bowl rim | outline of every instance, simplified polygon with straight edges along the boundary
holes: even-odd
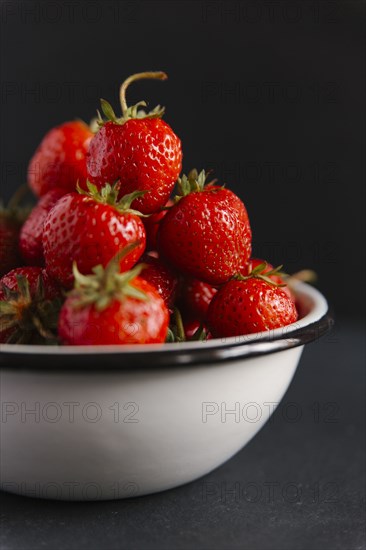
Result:
[[[0,344],[0,369],[13,368],[31,370],[66,370],[70,371],[85,370],[127,370],[190,366],[219,363],[245,359],[291,349],[316,340],[328,332],[334,324],[326,299],[318,290],[305,283],[298,282],[294,289],[298,303],[308,308],[309,312],[296,322],[281,328],[237,337],[219,338],[205,341],[164,344],[156,344],[93,346],[57,346]],[[146,361],[147,352],[150,360]]]

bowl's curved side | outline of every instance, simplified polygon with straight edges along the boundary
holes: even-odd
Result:
[[[95,372],[89,374],[66,372],[5,370],[1,374],[2,417],[1,422],[1,487],[5,490],[26,495],[67,500],[98,500],[129,497],[165,490],[193,480],[207,473],[227,460],[248,442],[266,422],[285,392],[293,376],[303,348],[296,347],[274,354],[225,363],[225,368],[202,365],[195,368],[184,368],[111,372],[108,376]]]

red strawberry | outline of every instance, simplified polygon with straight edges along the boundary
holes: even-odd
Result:
[[[261,266],[260,272],[264,274],[273,273],[268,276],[272,281],[278,285],[282,286],[284,291],[288,294],[289,297],[293,297],[289,286],[287,286],[284,277],[285,274],[281,273],[279,270],[274,268],[273,265],[261,259],[252,258],[247,264],[240,269],[240,273],[245,276],[249,274],[258,269],[259,266]]]
[[[20,229],[29,214],[30,209],[27,207],[20,207],[19,204],[27,190],[27,186],[21,186],[15,193],[5,209],[0,200],[0,277],[22,264],[18,245]]]
[[[147,217],[144,217],[142,221],[143,221],[145,227],[146,233],[146,247],[148,251],[155,251],[157,248],[157,235],[159,227],[160,222],[167,213],[167,209],[163,209]],[[167,208],[173,205],[173,201],[169,200],[165,206]]]
[[[75,191],[77,182],[83,186],[87,178],[86,169],[86,155],[90,141],[93,135],[88,126],[81,121],[77,120],[71,122],[67,122],[50,130],[45,136],[31,159],[28,169],[28,181],[31,188],[37,196],[41,196],[56,187],[63,189],[65,193]]]
[[[0,277],[12,269],[20,265],[21,261],[18,246],[18,241],[21,224],[13,217],[2,212],[0,212]]]
[[[20,233],[19,246],[22,257],[27,264],[34,265],[44,265],[43,249],[42,240],[44,222],[49,212],[60,198],[64,195],[64,191],[60,189],[56,188],[44,194],[34,208],[26,221],[23,225]]]
[[[188,279],[183,283],[179,301],[182,309],[188,316],[202,320],[206,316],[209,305],[213,297],[218,290],[209,284],[197,279]]]
[[[140,277],[145,280],[153,286],[154,286],[164,300],[168,308],[172,308],[178,284],[178,276],[165,264],[161,260],[146,253],[142,259],[142,263],[146,266],[141,273]]]
[[[143,267],[137,265],[133,270],[123,273],[119,273],[119,259],[113,259],[104,270],[101,266],[95,267],[93,275],[83,276],[75,269],[75,288],[66,300],[62,308],[59,320],[59,336],[64,344],[75,345],[141,344],[158,343],[163,343],[166,337],[169,317],[164,301],[159,294],[156,289],[138,275]]]
[[[180,311],[177,307],[174,307],[171,313],[170,322],[167,338],[167,342],[171,343],[176,342],[183,342],[193,340],[206,340],[212,337],[208,334],[207,327],[198,319],[183,318]]]
[[[127,195],[118,202],[117,197],[119,190],[118,184],[112,187],[108,184],[98,193],[95,187],[88,182],[89,192],[71,193],[63,196],[49,213],[44,223],[43,243],[45,262],[49,273],[65,288],[71,288],[74,280],[72,269],[73,261],[84,274],[91,273],[93,266],[100,264],[105,267],[111,259],[123,248],[128,244],[138,242],[137,246],[125,257],[121,257],[120,266],[122,271],[128,270],[137,262],[144,251],[146,239],[144,226],[137,212],[130,209],[130,204],[137,194]]]
[[[222,284],[239,271],[240,267],[245,259],[250,257],[251,249],[251,231],[247,212],[244,205],[236,195],[227,189],[211,184],[205,185],[206,176],[203,170],[199,175],[193,170],[188,177],[184,176],[179,182],[180,196],[177,203],[171,208],[161,222],[158,234],[158,248],[162,256],[166,258],[178,271],[213,285]]]
[[[59,286],[50,278],[45,270],[39,267],[24,267],[12,270],[0,279],[0,342],[17,343],[39,343],[55,341],[56,337],[52,330],[56,328],[58,314],[61,303],[61,296]]]
[[[270,280],[283,288],[290,298],[295,301],[295,296],[292,290],[293,289],[293,285],[300,281],[310,283],[314,283],[317,279],[317,275],[315,271],[308,269],[304,269],[290,275],[283,272],[281,272],[282,266],[275,268],[269,263],[264,260],[258,259],[251,259],[247,265],[241,268],[239,273],[244,276],[246,276],[254,272],[258,272],[269,277]]]
[[[213,339],[211,335],[208,331],[206,325],[201,323],[203,322],[198,319],[184,320],[184,325],[185,337],[187,341],[196,340],[208,340]]]
[[[209,307],[207,317],[207,323],[211,332],[214,337],[224,337],[237,336],[280,328],[296,321],[298,317],[294,302],[283,289],[269,279],[269,274],[257,271],[245,277],[241,276],[237,279],[231,280],[221,287],[213,299]]]
[[[144,78],[167,79],[166,74],[161,72],[151,73],[139,73],[128,78],[122,86],[120,94],[123,117],[117,118],[112,108],[106,101],[102,99],[102,109],[108,120],[101,127],[91,142],[87,157],[88,179],[98,187],[102,186],[107,182],[120,181],[122,194],[130,193],[136,191],[148,191],[145,195],[139,198],[134,202],[133,207],[145,214],[156,212],[165,205],[167,201],[181,170],[182,158],[181,142],[169,125],[160,118],[164,111],[159,106],[147,114],[138,110],[138,106],[146,104],[141,102],[131,108],[127,107],[125,96],[126,89],[131,82]]]

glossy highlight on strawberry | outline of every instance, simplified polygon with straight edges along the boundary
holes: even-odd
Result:
[[[256,278],[250,278],[246,280],[232,280],[223,285],[213,299],[208,309],[207,322],[212,335],[217,338],[236,336],[271,330],[289,325],[297,320],[297,313],[295,304],[282,288]]]
[[[166,264],[159,259],[148,254],[145,254],[142,258],[142,262],[145,267],[142,271],[140,277],[148,282],[155,287],[164,300],[168,308],[172,308],[174,303],[179,282],[177,274]]]
[[[158,211],[167,201],[181,170],[182,162],[182,150],[180,140],[169,125],[161,119],[164,110],[159,106],[148,114],[138,109],[144,101],[133,107],[127,107],[125,96],[126,89],[131,82],[144,78],[154,78],[163,79],[167,78],[165,73],[141,73],[128,78],[121,88],[121,97],[122,117],[117,118],[111,106],[104,99],[101,104],[108,121],[99,120],[101,127],[91,142],[87,156],[88,179],[98,187],[102,186],[107,182],[120,181],[122,195],[136,191],[146,191],[145,195],[135,200],[133,207],[145,214],[150,214]]]
[[[157,235],[161,221],[168,211],[169,207],[173,206],[173,201],[169,199],[166,205],[162,209],[151,215],[143,218],[143,222],[145,227],[146,233],[146,247],[147,251],[157,251]]]
[[[61,189],[56,188],[49,191],[44,195],[40,199],[21,228],[19,240],[19,246],[22,257],[28,265],[37,265],[41,266],[44,265],[43,246],[42,242],[44,222],[49,212],[61,197],[66,193]]]
[[[241,200],[230,190],[216,185],[205,185],[206,174],[193,172],[187,177],[182,178],[181,189],[182,195],[178,195],[176,204],[170,209],[160,223],[158,234],[158,248],[163,258],[170,262],[179,272],[213,285],[218,285],[227,281],[238,272],[243,262],[249,260],[251,253],[251,230],[248,215],[245,207]]]
[[[251,258],[249,262],[244,264],[239,272],[244,276],[248,275],[262,266],[262,273],[266,275],[269,274],[269,278],[276,284],[281,286],[285,293],[291,298],[293,297],[290,287],[286,283],[286,274],[280,272],[279,268],[275,269],[272,264],[262,259],[256,258]]]
[[[214,296],[217,292],[217,289],[211,285],[197,279],[188,279],[183,282],[180,294],[179,300],[182,309],[189,317],[202,320],[205,319],[209,306]]]
[[[296,301],[299,282],[313,282],[315,274],[308,269],[289,275],[265,261],[252,258],[252,229],[243,199],[210,177],[210,172],[191,170],[188,175],[182,174],[182,145],[179,138],[163,117],[165,109],[159,105],[150,110],[144,101],[128,106],[125,93],[132,83],[145,79],[166,80],[168,75],[161,71],[132,74],[125,80],[119,90],[121,114],[117,115],[106,99],[100,99],[101,109],[89,127],[78,119],[55,126],[45,135],[29,163],[28,184],[39,200],[33,209],[18,210],[13,208],[28,186],[21,186],[5,210],[0,204],[0,278],[0,342],[13,343],[76,345],[112,345],[180,343],[238,336],[285,327],[307,312]]]
[[[75,288],[65,301],[60,314],[58,330],[61,341],[65,344],[72,345],[117,345],[163,343],[167,334],[169,316],[167,308],[163,299],[155,288],[139,276],[142,266],[136,266],[133,270],[123,273],[119,271],[120,260],[117,256],[111,260],[104,270],[102,266],[95,267],[91,275],[85,276],[80,273],[75,264],[74,268],[75,278]],[[128,247],[121,254],[126,254]]]
[[[66,193],[75,191],[77,183],[84,185],[87,179],[86,162],[86,156],[93,134],[90,129],[84,122],[78,120],[67,122],[50,130],[44,137],[33,156],[28,167],[28,182],[30,187],[37,196],[41,196],[56,187],[63,190]]]
[[[91,273],[93,266],[100,264],[105,267],[112,258],[129,243],[139,242],[138,246],[128,255],[122,258],[120,264],[120,268],[123,272],[129,269],[137,262],[144,251],[146,238],[144,226],[139,216],[129,208],[129,203],[116,202],[117,187],[105,186],[106,193],[99,194],[91,185],[92,192],[84,194],[71,193],[62,197],[50,212],[45,220],[43,236],[43,246],[46,265],[48,271],[64,288],[71,288],[73,284],[72,264],[75,261],[82,272],[86,274]]]

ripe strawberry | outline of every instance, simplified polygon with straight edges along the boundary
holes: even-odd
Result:
[[[143,264],[146,266],[141,273],[140,277],[155,287],[158,292],[164,300],[164,301],[169,309],[173,306],[178,284],[178,277],[170,268],[159,259],[147,254],[145,254],[142,259]]]
[[[44,222],[49,212],[60,198],[64,195],[64,191],[60,189],[56,188],[49,191],[44,195],[40,199],[21,228],[19,242],[19,249],[24,260],[27,264],[35,266],[37,265],[44,266],[43,248],[42,239]]]
[[[195,319],[183,318],[180,311],[177,307],[174,307],[171,313],[167,339],[168,343],[189,341],[194,340],[206,340],[211,337],[208,333],[207,328],[202,321]]]
[[[207,317],[207,323],[211,332],[214,337],[223,337],[238,336],[262,331],[266,331],[285,326],[296,321],[298,317],[294,302],[281,287],[276,285],[269,277],[271,272],[266,274],[258,270],[245,277],[239,275],[237,279],[233,279],[222,286],[213,299],[209,307]]]
[[[160,222],[167,213],[167,209],[163,209],[142,219],[145,227],[146,233],[146,249],[149,251],[155,251],[157,248],[157,235],[159,227]],[[164,208],[167,208],[173,205],[173,201],[169,200],[166,204]]]
[[[107,118],[107,122],[100,121],[101,127],[91,142],[87,157],[88,179],[99,188],[107,182],[120,181],[122,194],[130,193],[136,191],[147,191],[145,195],[139,198],[133,203],[133,207],[145,214],[155,213],[165,205],[167,201],[181,170],[182,160],[181,142],[169,125],[160,118],[165,111],[159,106],[149,113],[138,111],[139,106],[147,104],[141,102],[128,109],[125,98],[125,93],[129,84],[139,79],[148,78],[167,79],[166,73],[154,72],[152,73],[139,73],[128,78],[121,87],[120,95],[122,111],[122,118],[117,118],[111,106],[105,100],[101,100],[103,112]]]
[[[207,326],[198,319],[192,319],[183,321],[185,334],[185,338],[187,341],[198,340],[208,340],[213,339],[211,335],[208,331]]]
[[[38,197],[57,187],[64,190],[64,193],[75,191],[77,182],[82,186],[84,185],[87,177],[86,170],[86,154],[93,134],[88,126],[81,121],[77,120],[71,122],[67,122],[50,130],[44,137],[33,156],[29,164],[28,171],[28,181],[31,188]]]
[[[48,273],[66,288],[71,288],[73,283],[72,263],[75,261],[82,272],[86,274],[91,273],[93,266],[100,264],[105,267],[111,259],[123,248],[128,244],[138,242],[137,246],[125,257],[121,258],[120,266],[121,272],[129,269],[137,262],[144,251],[146,239],[144,226],[137,212],[130,208],[131,201],[136,197],[136,193],[124,197],[118,201],[119,184],[111,187],[108,183],[99,193],[93,185],[88,182],[88,193],[79,189],[79,193],[71,193],[63,196],[49,213],[44,223],[43,244],[45,261]]]
[[[57,326],[58,313],[61,305],[61,297],[60,290],[54,281],[50,278],[45,270],[39,267],[22,267],[11,271],[0,279],[0,343],[49,343],[57,341],[54,330]]]
[[[19,231],[21,226],[16,219],[0,211],[0,277],[12,269],[20,265],[21,261],[18,246]]]
[[[262,259],[252,258],[247,264],[240,269],[240,273],[245,276],[248,275],[254,271],[257,271],[260,265],[260,272],[264,274],[273,273],[268,276],[272,281],[278,285],[282,286],[284,291],[289,297],[293,297],[292,293],[289,286],[287,286],[284,276],[286,274],[279,272],[282,267],[281,265],[279,269],[275,269],[272,264],[269,263]]]
[[[9,202],[7,208],[3,207],[2,203],[0,203],[0,277],[22,264],[18,245],[20,229],[29,213],[29,208],[19,208],[18,203],[24,194],[25,188],[21,186]]]
[[[251,231],[247,212],[243,203],[233,192],[212,183],[205,186],[206,177],[203,170],[199,175],[195,170],[190,173],[188,177],[184,176],[178,181],[180,194],[177,198],[178,202],[171,208],[161,222],[158,234],[158,248],[161,255],[165,258],[179,271],[213,285],[222,284],[238,272],[244,260],[249,259],[251,251]]]
[[[91,275],[81,275],[75,266],[75,287],[64,303],[60,314],[58,330],[62,343],[72,345],[144,344],[164,342],[167,334],[169,315],[164,301],[155,288],[139,276],[142,266],[137,266],[129,272],[119,273],[120,258],[113,258],[104,270],[102,266],[95,267]]]
[[[202,320],[206,317],[207,312],[210,302],[218,290],[209,284],[197,279],[188,279],[183,283],[179,300],[182,309],[189,317]]]

